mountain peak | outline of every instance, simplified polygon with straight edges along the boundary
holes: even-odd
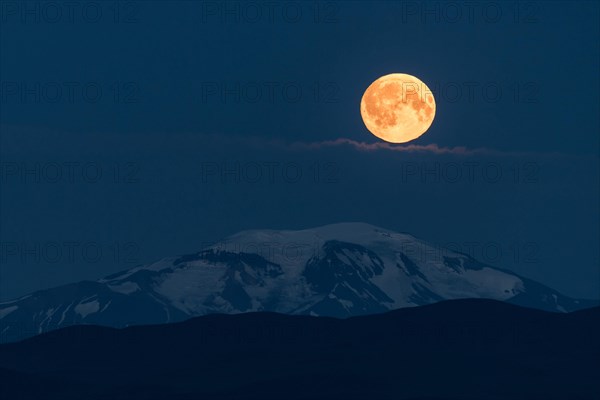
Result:
[[[383,312],[394,309],[424,305],[444,300],[470,298],[489,298],[546,310],[563,312],[585,307],[588,303],[568,298],[549,288],[510,272],[481,263],[466,255],[436,246],[407,234],[399,233],[361,222],[331,224],[311,229],[293,230],[248,230],[240,232],[192,254],[165,258],[156,262],[108,276],[95,282],[81,282],[46,290],[0,305],[1,337],[3,341],[19,339],[69,325],[91,323],[115,327],[141,324],[174,322],[205,314],[268,311],[291,314],[345,317]]]
[[[365,238],[374,237],[378,235],[398,235],[397,233],[363,222],[342,222],[315,227],[297,230],[254,229],[241,231],[227,238],[226,240],[236,240],[264,238],[277,238],[310,239],[319,238],[325,240],[354,240],[361,237]]]

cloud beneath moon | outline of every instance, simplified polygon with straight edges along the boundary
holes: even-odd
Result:
[[[271,147],[295,151],[314,151],[339,148],[347,148],[366,153],[386,152],[410,154],[425,154],[469,157],[473,156],[498,157],[581,157],[576,155],[557,152],[511,151],[507,151],[483,147],[471,148],[463,146],[444,147],[434,143],[425,145],[411,144],[396,144],[383,141],[371,142],[364,142],[342,137],[330,140],[308,142],[300,141],[289,142],[282,139],[277,139],[254,136],[230,135],[226,136],[211,134],[207,134],[203,136],[219,142],[224,141],[230,145],[246,145],[260,148]]]
[[[290,147],[300,149],[318,149],[332,147],[348,146],[360,151],[374,152],[375,151],[391,151],[411,153],[457,154],[458,155],[472,155],[486,153],[491,151],[483,148],[474,149],[470,149],[461,146],[457,147],[441,147],[436,144],[420,145],[411,144],[405,145],[401,145],[384,142],[377,142],[373,143],[361,142],[346,138],[337,138],[339,139],[316,142],[295,142],[290,144]]]
[[[294,149],[316,150],[320,149],[345,146],[353,148],[359,151],[367,152],[388,151],[406,153],[426,153],[440,155],[474,156],[478,155],[493,156],[524,156],[539,155],[558,156],[561,154],[555,153],[547,154],[528,152],[509,152],[486,148],[468,148],[463,146],[449,147],[442,147],[435,144],[420,145],[412,144],[395,144],[381,141],[372,143],[361,142],[346,138],[340,138],[333,140],[322,141],[316,142],[293,142],[288,146]]]

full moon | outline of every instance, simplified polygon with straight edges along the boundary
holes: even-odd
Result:
[[[435,115],[436,107],[434,96],[427,86],[419,78],[406,74],[396,73],[383,76],[372,83],[366,90],[361,101],[361,112],[362,118],[368,130],[373,134],[383,140],[394,143],[404,143],[416,139],[428,130],[432,123]]]

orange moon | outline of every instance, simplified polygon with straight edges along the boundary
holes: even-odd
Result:
[[[419,78],[406,74],[396,73],[383,76],[372,83],[366,90],[361,101],[361,115],[364,123],[370,132],[381,139],[393,143],[404,143],[418,138],[429,129],[435,116],[436,106],[434,96],[427,86]]]

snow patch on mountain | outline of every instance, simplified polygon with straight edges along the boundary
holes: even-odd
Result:
[[[93,313],[99,312],[100,308],[100,304],[98,300],[94,300],[84,303],[80,303],[76,305],[74,309],[76,313],[80,315],[83,319],[84,318]]]
[[[18,308],[18,306],[14,305],[16,306],[9,306],[0,310],[0,319],[4,318],[6,316],[12,312],[17,310]]]
[[[130,294],[142,289],[134,282],[126,281],[113,285],[108,285],[109,288],[114,291],[123,294]]]

